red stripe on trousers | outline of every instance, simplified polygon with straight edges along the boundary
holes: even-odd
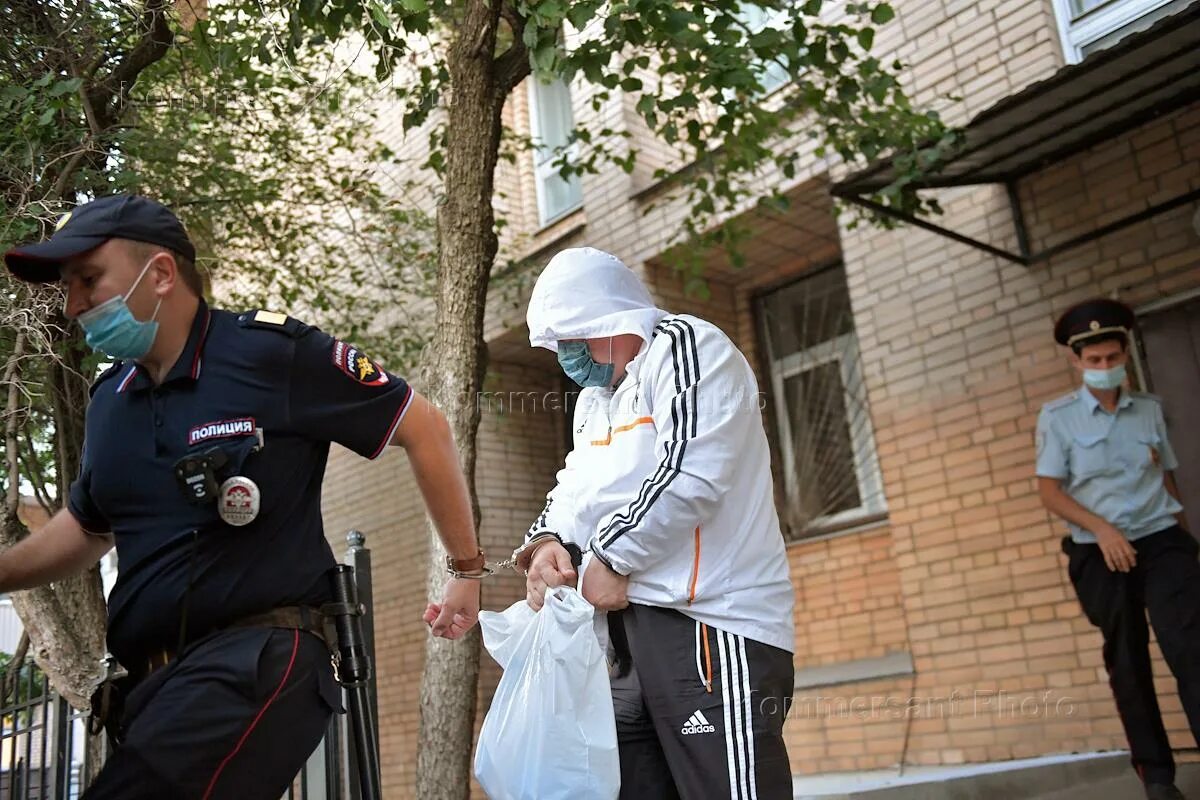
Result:
[[[278,686],[260,710],[234,747],[221,762],[214,773],[203,796],[203,800],[207,800],[211,797],[218,779],[226,767],[238,753],[265,713],[277,698],[288,681],[297,656],[299,639],[299,629],[293,631],[294,635],[293,650],[286,670]]]

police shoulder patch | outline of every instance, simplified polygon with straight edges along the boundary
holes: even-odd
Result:
[[[106,368],[93,382],[89,388],[89,397],[93,396],[103,382],[116,375],[123,365],[123,362],[118,362]]]
[[[272,330],[286,334],[294,338],[298,337],[311,327],[283,313],[264,310],[256,310],[239,314],[237,318],[239,325],[246,328],[251,328]]]
[[[389,377],[382,367],[356,347],[339,340],[334,340],[331,353],[333,363],[343,372],[351,378],[360,383],[370,386],[383,386],[389,383]]]

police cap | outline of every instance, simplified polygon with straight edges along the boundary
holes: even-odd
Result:
[[[62,262],[96,248],[111,238],[123,238],[161,246],[194,262],[195,249],[179,219],[164,205],[143,196],[120,194],[101,198],[78,206],[59,219],[54,232],[48,240],[8,250],[4,257],[7,267],[16,278],[33,283],[45,283],[59,280]]]
[[[1118,333],[1128,337],[1134,328],[1135,316],[1131,308],[1125,304],[1115,300],[1104,298],[1095,298],[1081,303],[1069,309],[1060,316],[1054,328],[1054,338],[1059,344],[1074,348],[1086,345],[1090,340],[1111,334]]]

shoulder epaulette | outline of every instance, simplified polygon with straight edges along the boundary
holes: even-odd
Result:
[[[89,397],[92,397],[103,382],[116,375],[120,370],[124,362],[117,362],[106,369],[95,379],[89,387]]]
[[[308,330],[310,326],[288,315],[276,312],[264,310],[255,310],[242,313],[237,316],[238,323],[241,327],[271,330],[297,338]]]
[[[1157,395],[1145,392],[1131,391],[1130,396],[1136,399],[1145,399],[1160,404],[1162,403],[1161,398]]]
[[[1078,400],[1078,393],[1074,391],[1048,402],[1044,405],[1044,409],[1048,411],[1055,411],[1068,406]]]

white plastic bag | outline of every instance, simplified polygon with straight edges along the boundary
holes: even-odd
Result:
[[[542,612],[534,612],[523,599],[502,612],[480,612],[480,622],[485,646],[504,671],[481,730],[474,765],[475,775],[491,800],[615,800],[619,794],[620,778],[614,715],[606,663],[593,628],[594,609],[575,589],[561,587],[547,592]]]

